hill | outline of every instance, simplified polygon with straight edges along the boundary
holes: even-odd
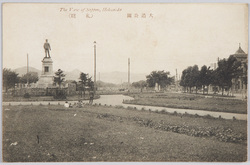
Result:
[[[100,78],[101,81],[113,83],[118,84],[122,84],[124,82],[128,82],[128,73],[124,72],[123,72],[113,71],[115,72],[101,73]],[[146,74],[131,73],[130,76],[130,81],[131,83],[134,82],[142,80],[146,80]]]
[[[98,80],[97,83],[98,87],[115,87],[119,86],[119,85],[111,83],[108,83],[101,81]]]
[[[100,73],[100,80],[99,79],[99,74],[97,77],[97,82],[98,80],[107,83],[116,84],[120,84],[128,81],[128,74],[125,72],[113,71],[115,72],[112,72]],[[68,80],[72,80],[79,81],[79,78],[81,71],[77,69],[74,70],[69,72],[65,72],[67,81]],[[146,74],[139,74],[131,73],[131,75],[130,79],[131,83],[134,82],[142,80],[146,80]],[[93,77],[92,78],[93,80]]]
[[[21,76],[27,73],[27,67],[22,67],[14,69],[15,72],[19,74],[19,76]],[[39,77],[41,75],[41,71],[33,67],[29,67],[29,71],[31,72],[35,72],[39,74],[38,75]]]
[[[65,77],[66,80],[72,80],[79,81],[79,79],[81,71],[77,69],[73,69],[75,70],[69,72],[65,71],[66,76]]]

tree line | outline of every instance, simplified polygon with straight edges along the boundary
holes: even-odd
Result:
[[[170,72],[162,70],[160,71],[153,71],[148,75],[146,77],[146,81],[142,80],[137,82],[133,82],[132,85],[132,86],[136,88],[140,88],[142,93],[142,89],[145,87],[151,87],[149,88],[155,87],[156,83],[163,89],[174,83],[174,77],[172,77],[170,76]]]
[[[237,60],[234,56],[231,56],[227,59],[223,59],[218,61],[218,66],[215,70],[209,69],[211,68],[206,66],[206,65],[202,66],[200,70],[199,69],[197,65],[187,67],[186,69],[182,71],[182,77],[181,75],[180,85],[184,87],[184,90],[191,93],[193,88],[194,90],[195,88],[196,94],[198,89],[203,89],[203,95],[206,88],[210,85],[217,86],[221,89],[223,95],[225,90],[229,90],[232,86],[232,80],[241,77],[245,86],[247,83],[247,64]]]
[[[247,63],[243,63],[237,60],[234,56],[231,56],[227,59],[223,59],[218,61],[218,67],[214,70],[209,67],[205,65],[200,68],[196,65],[188,67],[182,71],[182,75],[179,84],[180,86],[184,87],[185,92],[191,92],[195,90],[197,94],[198,89],[202,89],[204,95],[205,89],[208,94],[207,86],[212,85],[218,87],[222,90],[222,96],[224,91],[232,88],[232,80],[241,77],[243,84],[247,85],[247,70],[248,68]],[[133,82],[132,85],[133,87],[142,89],[145,87],[155,87],[156,83],[163,89],[167,87],[175,82],[175,78],[170,76],[170,72],[162,70],[163,71],[153,71],[148,75],[146,77],[146,81],[142,80],[137,82]],[[37,73],[30,72],[20,77],[15,72],[5,68],[3,70],[3,87],[5,87],[5,91],[7,92],[9,88],[14,88],[16,83],[24,83],[22,84],[31,83],[35,83],[38,81],[38,77]],[[93,90],[94,88],[94,83],[91,76],[90,78],[87,73],[80,72],[79,81],[73,81],[76,85],[78,91],[81,91],[81,98],[85,93],[86,89]],[[58,84],[60,89],[62,84],[65,80],[65,75],[60,68],[55,74],[54,79],[54,84]]]
[[[3,84],[3,90],[4,88],[6,93],[10,89],[15,89],[15,85],[19,83],[24,84],[35,83],[39,80],[37,72],[29,72],[21,76],[19,76],[16,72],[11,70],[11,69],[4,68],[3,71],[3,81],[2,86]],[[79,76],[79,81],[73,81],[74,84],[76,84],[76,89],[77,91],[81,91],[81,98],[83,93],[85,97],[85,93],[86,89],[93,90],[94,88],[94,82],[92,81],[92,77],[89,77],[87,73],[85,73],[81,72]],[[65,81],[65,75],[63,70],[59,69],[58,70],[55,74],[53,81],[54,86],[55,85],[58,85],[59,88],[61,88],[61,86]]]
[[[34,72],[29,72],[21,76],[19,76],[16,72],[11,70],[11,69],[4,68],[3,71],[3,75],[2,79],[3,81],[2,86],[3,84],[3,89],[5,89],[6,93],[9,89],[14,88],[16,87],[14,86],[18,83],[24,84],[31,83],[36,83],[38,80],[38,73]]]

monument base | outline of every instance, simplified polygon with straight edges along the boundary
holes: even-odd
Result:
[[[49,57],[44,57],[42,61],[42,72],[37,83],[37,88],[52,88],[53,86],[53,84],[54,80],[53,82],[54,77],[53,74],[54,76],[53,69],[53,62],[51,58]]]
[[[39,80],[37,84],[37,88],[52,88],[53,86],[53,76],[51,75],[41,75]]]

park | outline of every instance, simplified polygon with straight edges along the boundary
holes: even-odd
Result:
[[[246,38],[247,31],[243,30],[246,25],[245,14],[248,9],[246,5],[174,4],[145,4],[141,6],[137,4],[108,4],[49,4],[30,5],[10,4],[4,6],[4,27],[21,27],[16,30],[12,28],[4,28],[2,83],[2,160],[7,163],[44,162],[231,162],[248,162],[248,42]],[[20,9],[20,15],[8,16],[15,9]]]
[[[97,104],[91,105],[86,105],[81,108],[74,107],[69,109],[61,105],[42,105],[11,105],[3,106],[3,160],[7,162],[53,162],[106,161],[159,161],[184,162],[188,161],[211,162],[241,162],[247,160],[247,121],[242,120],[224,119],[214,118],[210,116],[203,117],[196,115],[182,114],[163,112],[156,112],[136,109],[132,107],[124,108],[120,106],[101,105]]]
[[[247,96],[244,91],[246,74],[243,70],[245,65],[244,61],[237,60],[237,51],[235,57],[231,56],[226,60],[218,61],[218,69],[212,70],[204,66],[199,70],[197,66],[189,67],[183,71],[180,81],[175,77],[171,77],[169,72],[161,71],[153,71],[146,76],[146,80],[130,83],[130,77],[128,73],[128,83],[123,84],[123,89],[115,84],[96,81],[96,72],[93,80],[88,73],[81,72],[77,81],[67,81],[63,70],[59,69],[53,74],[53,62],[49,52],[50,46],[47,39],[44,45],[45,55],[42,61],[42,72],[40,78],[34,73],[28,72],[21,77],[10,69],[3,68],[3,84],[5,91],[3,95],[3,161],[8,162],[74,162],[85,161],[89,162],[118,161],[150,161],[183,162],[189,161],[198,162],[243,162],[247,160]],[[238,89],[241,93],[240,95],[233,88],[233,82],[242,81],[242,86]],[[218,81],[218,76],[227,77],[225,81]],[[224,71],[228,66],[232,69],[223,75]],[[128,60],[128,69],[131,64]]]

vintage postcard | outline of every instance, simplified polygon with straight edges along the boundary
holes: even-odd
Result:
[[[237,3],[156,3],[122,4],[60,3],[2,3],[2,162],[247,162],[247,141],[248,57],[248,4]]]

